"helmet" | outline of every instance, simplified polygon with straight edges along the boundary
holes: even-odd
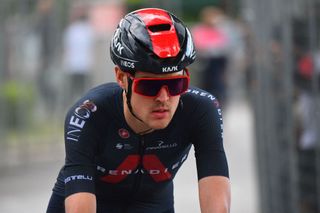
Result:
[[[157,74],[175,72],[182,70],[194,61],[196,55],[190,31],[186,27],[177,17],[165,10],[156,8],[147,8],[134,11],[126,15],[120,22],[111,40],[110,52],[111,58],[115,65],[119,66],[121,70],[133,74],[137,71],[149,72]]]

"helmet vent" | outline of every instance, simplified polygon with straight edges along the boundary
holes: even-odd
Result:
[[[157,25],[153,25],[148,27],[148,28],[151,32],[155,32],[168,31],[170,30],[171,26],[170,24],[161,24]]]

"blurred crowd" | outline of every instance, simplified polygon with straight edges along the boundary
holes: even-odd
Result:
[[[245,82],[242,82],[245,70],[244,65],[246,54],[246,47],[245,32],[239,21],[235,20],[229,16],[220,8],[212,6],[208,6],[203,8],[200,12],[200,22],[193,26],[192,31],[197,52],[198,68],[200,72],[200,87],[210,92],[215,95],[223,106],[226,104],[227,100],[234,90],[231,89],[241,90]]]
[[[125,12],[126,8],[122,2],[106,1],[91,3],[87,1],[67,1],[63,4],[50,0],[39,0],[33,5],[24,5],[28,10],[35,9],[30,13],[14,13],[6,16],[3,23],[5,48],[4,47],[3,68],[1,74],[2,84],[10,91],[16,90],[16,97],[11,97],[12,103],[4,101],[4,108],[11,115],[15,114],[16,120],[7,118],[2,126],[7,127],[7,122],[11,122],[14,128],[18,126],[22,128],[26,125],[20,122],[26,114],[36,116],[32,119],[26,118],[29,122],[37,118],[41,119],[55,115],[60,116],[64,114],[66,107],[87,90],[95,84],[113,80],[113,72],[106,72],[112,68],[112,63],[107,60],[109,38],[119,18]],[[242,81],[245,75],[246,43],[242,23],[228,16],[222,8],[212,6],[208,6],[199,11],[199,17],[189,25],[192,32],[197,50],[198,56],[197,62],[193,68],[194,83],[214,94],[220,101],[224,105],[235,90],[238,96],[244,83]],[[28,102],[29,109],[16,109],[15,104],[21,105]],[[3,100],[8,99],[9,94],[2,94]]]
[[[294,60],[295,64],[294,75],[296,94],[295,102],[296,106],[297,132],[298,162],[299,180],[301,204],[300,207],[305,213],[320,212],[320,206],[318,205],[320,196],[319,187],[317,189],[317,181],[319,181],[319,161],[317,161],[319,137],[319,113],[320,68],[320,50],[319,46],[312,50],[301,33],[301,31],[307,31],[307,24],[300,20],[296,20],[293,25],[294,41]]]

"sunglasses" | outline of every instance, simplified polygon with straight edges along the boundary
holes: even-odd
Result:
[[[132,76],[129,77],[133,80],[133,91],[138,94],[144,96],[151,97],[157,97],[162,87],[166,88],[170,96],[175,96],[180,95],[186,92],[188,88],[190,80],[189,74],[186,70],[187,75],[179,76],[174,76],[166,78],[135,78]]]

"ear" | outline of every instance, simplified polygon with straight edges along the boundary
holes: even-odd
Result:
[[[115,70],[115,74],[116,80],[120,87],[125,90],[127,86],[127,74],[121,70],[118,66],[116,66],[114,72]]]

